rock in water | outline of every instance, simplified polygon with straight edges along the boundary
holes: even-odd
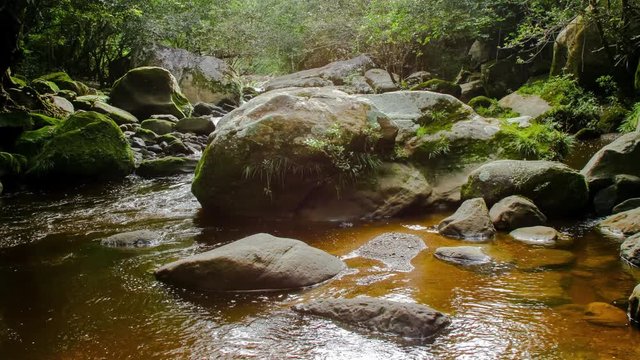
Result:
[[[608,217],[599,223],[599,227],[604,230],[618,236],[630,236],[640,232],[640,208],[637,208],[612,215]]]
[[[588,188],[584,176],[565,165],[557,162],[543,161],[500,160],[483,165],[470,174],[467,182],[462,188],[462,197],[466,199],[481,197],[491,206],[507,196],[518,195],[524,196],[532,200],[545,215],[576,215],[584,211],[588,202],[589,196]]]
[[[573,264],[576,260],[576,256],[569,251],[552,249],[536,249],[529,252],[528,257],[522,261],[518,262],[518,268],[525,271],[535,271],[563,268]]]
[[[585,320],[593,324],[611,327],[626,327],[628,324],[628,318],[624,311],[610,304],[599,302],[595,302],[589,304],[585,312],[584,317]]]
[[[553,246],[557,244],[558,234],[556,230],[552,228],[543,226],[536,226],[532,227],[519,228],[513,231],[509,234],[516,240],[530,245]]]
[[[188,173],[193,173],[197,165],[197,160],[177,157],[163,157],[163,158],[147,160],[143,160],[136,172],[139,176],[147,178],[160,177]]]
[[[123,133],[113,121],[105,116],[94,112],[81,112],[73,115],[56,127],[52,137],[45,142],[40,153],[33,160],[33,165],[27,173],[38,177],[49,176],[63,179],[67,182],[91,179],[98,180],[123,177],[133,172],[134,168],[133,153]]]
[[[350,299],[331,299],[315,301],[309,304],[295,306],[294,310],[301,313],[319,316],[375,331],[397,334],[404,337],[424,339],[433,337],[450,324],[451,320],[448,316],[424,305],[412,303],[403,303],[366,297]]]
[[[636,324],[640,324],[640,283],[633,291],[629,299],[628,314],[630,320]]]
[[[181,92],[180,88],[175,78],[170,72],[165,69],[157,67],[142,67],[131,70],[124,76],[114,83],[110,96],[110,101],[112,105],[128,112],[140,119],[149,119],[152,115],[163,114],[168,114],[176,116],[178,118],[183,118],[191,114],[192,108],[189,102]]]
[[[489,214],[496,229],[501,229],[508,230],[545,224],[547,220],[546,216],[541,212],[533,202],[525,197],[514,195],[503,199],[491,207]]]
[[[486,265],[492,262],[492,258],[484,252],[482,248],[470,246],[461,246],[457,247],[443,247],[436,249],[434,256],[443,261],[452,263],[457,265],[468,266]]]
[[[615,214],[631,210],[638,208],[640,208],[640,198],[633,198],[625,201],[617,205],[612,209],[612,213]]]
[[[361,257],[377,260],[381,261],[393,271],[399,271],[406,272],[410,271],[414,268],[411,264],[412,259],[423,250],[426,249],[423,239],[415,235],[399,233],[386,233],[376,237],[355,251]]]
[[[153,245],[158,242],[161,237],[159,233],[147,230],[142,230],[136,231],[116,234],[100,240],[102,245],[110,247],[120,247],[131,248],[148,247]]]
[[[621,246],[621,257],[628,262],[636,267],[640,267],[640,233],[626,239],[624,243]]]
[[[598,215],[607,215],[611,214],[614,207],[626,200],[640,196],[640,178],[629,175],[617,175],[612,178],[613,184],[597,192],[593,200],[594,207]]]
[[[640,177],[640,133],[636,132],[632,132],[621,136],[613,142],[600,150],[593,156],[581,172],[586,178],[589,183],[590,190],[594,194],[604,188],[613,184],[616,176],[617,175],[625,174]]]
[[[496,231],[490,219],[488,210],[484,200],[480,198],[466,200],[453,215],[441,221],[438,227],[438,232],[442,235],[465,240],[487,240],[494,236]]]
[[[313,285],[332,278],[345,268],[344,263],[336,257],[297,240],[275,237],[268,234],[256,234],[204,253],[198,254],[163,266],[155,272],[156,279],[169,284],[188,289],[210,291],[238,291],[295,289]]]

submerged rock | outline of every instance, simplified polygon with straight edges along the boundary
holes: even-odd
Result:
[[[159,233],[147,230],[142,230],[138,231],[134,231],[116,234],[103,239],[99,242],[103,245],[110,247],[139,248],[152,246],[160,240],[161,236]]]
[[[522,270],[531,271],[563,268],[573,264],[576,260],[576,256],[569,251],[552,249],[537,249],[529,251],[526,259],[518,262],[518,267]]]
[[[438,226],[438,232],[442,235],[465,240],[486,240],[492,238],[495,234],[495,229],[491,221],[487,207],[484,200],[480,198],[466,200],[453,215],[441,221]]]
[[[462,197],[466,199],[481,197],[491,206],[506,197],[513,195],[521,195],[530,199],[547,215],[578,215],[584,211],[588,202],[589,194],[584,176],[562,163],[546,161],[534,161],[500,160],[482,166],[470,174],[467,182],[462,189]]]
[[[186,173],[193,173],[197,165],[197,160],[177,157],[162,157],[164,158],[145,160],[141,162],[136,172],[139,176],[147,178],[169,176]]]
[[[436,249],[434,256],[438,259],[458,265],[467,266],[475,266],[488,264],[492,262],[492,258],[484,252],[482,248],[470,246],[461,246],[457,247],[443,247]]]
[[[637,208],[612,215],[608,217],[599,223],[599,227],[603,230],[618,236],[630,236],[640,232],[640,208]]]
[[[558,234],[556,230],[552,228],[543,226],[536,226],[532,227],[520,228],[515,230],[510,233],[511,237],[518,241],[528,244],[532,245],[549,246],[553,246],[557,245],[558,239]]]
[[[176,116],[178,118],[183,118],[191,114],[192,108],[189,102],[181,92],[180,88],[175,78],[170,72],[165,69],[157,67],[141,67],[129,71],[126,75],[121,78],[114,83],[110,96],[110,104],[131,113],[139,119],[147,119],[156,114],[168,114]]]
[[[413,270],[411,262],[422,250],[426,249],[423,239],[415,235],[400,233],[385,233],[371,240],[355,251],[358,256],[383,262],[391,271],[396,271],[407,272]]]
[[[628,262],[636,267],[640,267],[640,233],[626,239],[621,246],[621,257]]]
[[[213,291],[229,291],[276,290],[295,289],[313,285],[332,278],[345,268],[344,263],[336,257],[297,240],[275,237],[268,234],[256,234],[206,252],[188,257],[163,266],[155,272],[156,278],[161,281],[179,287],[196,290]]]
[[[412,303],[403,303],[387,300],[364,297],[351,299],[331,299],[315,301],[309,304],[297,305],[292,308],[297,312],[324,317],[351,325],[385,333],[391,333],[410,338],[427,339],[436,335],[451,323],[450,317],[424,305]]]
[[[546,216],[542,213],[532,201],[522,196],[515,195],[504,198],[492,206],[489,213],[492,221],[497,230],[508,230],[545,224],[547,220]]]
[[[624,311],[610,304],[599,302],[589,303],[584,314],[584,319],[593,324],[610,327],[624,327],[628,326],[628,318]]]

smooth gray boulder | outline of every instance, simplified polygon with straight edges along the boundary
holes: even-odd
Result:
[[[637,267],[640,267],[640,233],[630,237],[625,240],[620,249],[621,253],[621,257],[629,263]]]
[[[554,229],[550,227],[540,226],[534,226],[532,227],[526,227],[517,229],[511,232],[510,235],[513,239],[530,245],[549,246],[553,246],[557,245],[558,239],[558,232]]]
[[[492,206],[489,213],[492,221],[496,229],[503,230],[508,230],[545,224],[547,220],[546,216],[543,214],[531,200],[521,196],[514,195],[504,198]]]
[[[140,230],[138,231],[134,231],[116,234],[100,240],[100,243],[104,246],[110,247],[133,248],[148,247],[158,244],[162,236],[158,232],[147,230]]]
[[[590,160],[581,171],[589,183],[590,190],[594,194],[600,190],[613,184],[617,175],[625,174],[640,177],[640,132],[633,132],[621,136],[617,139],[597,152]]]
[[[499,105],[505,108],[510,108],[522,116],[528,116],[535,118],[552,109],[552,106],[547,101],[536,95],[526,95],[515,92],[508,95],[499,100]]]
[[[345,268],[344,262],[321,250],[312,247],[298,240],[277,237],[264,233],[250,236],[215,249],[164,265],[155,272],[156,279],[169,284],[187,289],[209,291],[229,291],[276,290],[295,289],[310,286],[332,278]]]
[[[361,55],[352,59],[333,62],[323,67],[306,70],[274,78],[264,85],[264,89],[268,91],[293,87],[322,87],[336,85],[350,85],[350,79],[357,75],[363,75],[369,69],[373,68],[374,64],[370,57],[366,55]]]
[[[215,131],[215,125],[210,116],[205,116],[201,117],[191,117],[180,119],[175,126],[175,130],[182,133],[193,133],[199,135],[208,135]]]
[[[412,303],[403,303],[387,300],[365,297],[349,299],[336,299],[318,300],[308,304],[296,305],[293,309],[298,312],[327,318],[355,326],[375,331],[396,334],[408,338],[427,339],[436,335],[451,323],[450,317],[424,305]]]
[[[482,248],[470,246],[461,246],[457,247],[443,247],[436,249],[434,256],[443,261],[452,263],[457,265],[468,266],[486,265],[492,262],[492,258],[484,252]]]
[[[426,246],[423,239],[415,235],[402,233],[386,233],[378,236],[368,242],[355,251],[358,256],[383,262],[391,271],[408,272],[414,269],[411,260],[427,247]]]
[[[371,69],[366,71],[364,75],[368,84],[373,88],[376,93],[383,93],[388,92],[395,91],[399,89],[398,85],[394,83],[389,72],[383,69]],[[394,74],[395,79],[398,80],[399,76]]]
[[[640,208],[637,208],[612,215],[606,218],[602,221],[599,224],[600,229],[617,236],[630,236],[640,232]]]
[[[469,240],[475,240],[480,241],[492,238],[496,232],[489,216],[489,212],[484,200],[481,198],[466,200],[453,215],[441,221],[438,226],[438,232],[442,235],[454,238]]]
[[[507,196],[516,195],[524,196],[532,200],[546,216],[575,216],[585,211],[589,197],[587,184],[583,175],[559,162],[543,161],[501,160],[483,165],[470,174],[466,184],[462,186],[461,194],[463,199],[482,197],[491,206]]]

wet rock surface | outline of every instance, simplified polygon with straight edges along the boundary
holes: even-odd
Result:
[[[541,225],[545,224],[547,220],[546,216],[541,212],[533,202],[525,197],[514,195],[503,199],[491,207],[489,215],[497,230],[509,230],[526,227]]]
[[[407,272],[413,270],[412,259],[418,255],[422,251],[427,248],[423,239],[415,235],[399,233],[385,233],[373,239],[355,251],[355,254],[361,257],[381,261],[392,271]]]
[[[388,300],[365,297],[351,299],[337,299],[319,300],[308,304],[298,305],[293,308],[297,312],[328,318],[350,325],[375,331],[396,334],[404,337],[420,339],[427,339],[436,335],[451,323],[450,317],[424,305],[412,303],[402,303]]]
[[[559,236],[558,232],[554,229],[549,227],[541,226],[530,227],[520,228],[513,231],[510,234],[511,237],[516,240],[530,245],[547,246],[553,246],[557,245]]]
[[[104,246],[122,248],[137,248],[154,246],[161,240],[162,236],[160,233],[148,230],[138,230],[140,231],[135,231],[116,234],[105,238],[99,241]]]
[[[438,227],[438,232],[442,235],[454,238],[473,241],[483,241],[492,238],[496,232],[489,216],[489,212],[483,199],[478,198],[468,200],[463,203],[453,215],[441,221]]]
[[[490,264],[492,262],[492,258],[484,252],[482,248],[470,246],[462,246],[458,247],[443,247],[436,249],[434,256],[440,260],[458,265],[467,266],[473,266]]]

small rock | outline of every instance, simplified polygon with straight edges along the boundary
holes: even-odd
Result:
[[[163,150],[159,145],[155,144],[154,145],[147,147],[147,151],[148,150],[155,153],[162,153],[163,151]]]
[[[465,246],[461,246],[459,247],[443,247],[436,249],[434,256],[439,259],[444,261],[463,266],[469,266],[484,265],[492,262],[492,258],[484,253],[483,249],[479,247]]]
[[[522,196],[514,195],[505,198],[501,200],[492,207],[489,214],[496,229],[501,229],[508,230],[545,224],[547,220],[546,216],[542,213],[532,201]]]
[[[402,303],[388,300],[365,297],[350,299],[334,299],[320,300],[307,304],[294,306],[294,310],[301,313],[319,316],[375,331],[397,334],[404,337],[424,339],[432,337],[448,326],[452,322],[448,316],[424,305],[412,303]]]
[[[599,223],[600,230],[601,229],[618,236],[630,236],[640,232],[640,208],[637,208],[619,213],[608,217]]]
[[[640,198],[633,198],[625,201],[615,206],[612,211],[613,214],[617,214],[623,212],[631,210],[638,208],[640,208]]]
[[[68,114],[72,114],[76,111],[72,103],[68,100],[62,97],[58,96],[50,96],[51,101],[53,105],[57,107],[63,111]]]
[[[465,240],[484,240],[489,239],[495,235],[495,229],[491,221],[485,201],[481,198],[466,200],[453,215],[441,221],[438,227],[438,232],[442,235]]]
[[[173,157],[165,157],[160,159],[146,160],[141,162],[139,167],[135,172],[140,176],[149,178],[156,177],[168,176],[185,173],[194,173],[198,161],[194,159],[190,159]]]
[[[610,304],[599,302],[595,302],[589,304],[584,314],[584,319],[593,324],[611,327],[626,327],[628,324],[627,314],[622,310]]]
[[[169,121],[173,123],[177,123],[179,120],[176,116],[169,114],[154,114],[156,115],[151,115],[150,118],[153,119]]]
[[[374,238],[358,249],[354,252],[359,256],[365,258],[381,261],[393,271],[407,272],[414,269],[411,263],[412,259],[419,254],[422,250],[426,249],[423,239],[415,235],[400,233],[385,233]]]
[[[640,233],[626,239],[624,243],[621,246],[621,257],[628,262],[636,267],[640,267]]]
[[[183,133],[194,133],[200,135],[208,135],[212,133],[216,128],[213,122],[210,117],[206,116],[202,117],[194,117],[186,118],[179,120],[175,127],[176,131]]]
[[[172,132],[175,125],[173,122],[167,120],[153,119],[148,119],[141,123],[142,128],[152,131],[158,135],[163,135],[168,134]]]
[[[160,241],[161,235],[157,232],[146,230],[141,230],[139,231],[135,231],[122,233],[113,235],[101,240],[102,245],[110,247],[120,247],[131,248],[148,247],[153,245]]]
[[[558,234],[556,230],[552,228],[543,226],[536,226],[532,227],[520,228],[511,232],[510,235],[516,240],[528,244],[533,245],[548,246],[552,246],[556,245],[556,241],[558,238]]]
[[[156,279],[181,288],[209,291],[240,291],[297,289],[326,281],[336,275],[346,267],[341,260],[321,250],[312,247],[298,240],[277,237],[267,234],[256,234],[203,253],[191,256],[163,266],[155,272]]]
[[[131,137],[133,138],[129,138],[129,142],[132,148],[145,148],[146,146],[145,141],[137,137]]]
[[[194,106],[193,115],[197,117],[204,116],[223,116],[227,113],[223,109],[215,105],[207,103],[199,103]]]
[[[97,101],[92,105],[91,110],[108,116],[110,118],[118,125],[131,124],[137,123],[138,119],[130,113],[122,109],[112,106],[101,101]]]

